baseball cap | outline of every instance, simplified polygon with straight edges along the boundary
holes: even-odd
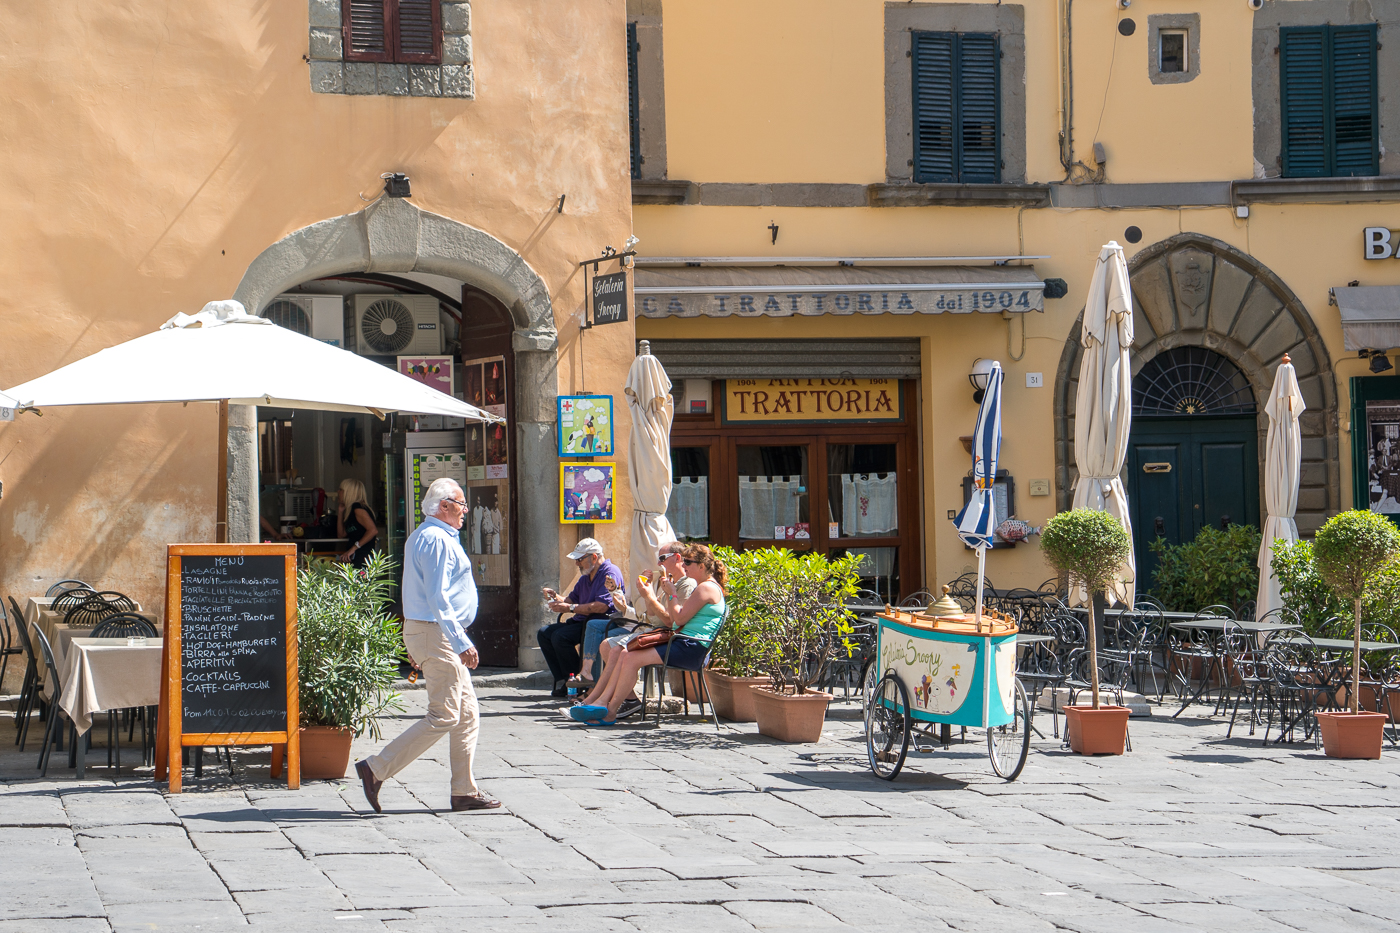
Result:
[[[576,560],[586,555],[590,554],[603,555],[603,549],[600,543],[594,538],[583,538],[578,541],[573,551],[569,553],[568,558],[572,560]]]

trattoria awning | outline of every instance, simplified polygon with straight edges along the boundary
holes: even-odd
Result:
[[[1004,266],[779,266],[766,267],[707,265],[696,267],[655,267],[639,261],[635,277],[635,291],[639,317],[653,318],[713,316],[778,317],[805,315],[986,313],[1044,311],[1044,285],[1032,268]]]
[[[1345,349],[1351,351],[1366,349],[1386,350],[1400,347],[1400,286],[1352,286],[1331,288],[1332,299],[1340,310]]]

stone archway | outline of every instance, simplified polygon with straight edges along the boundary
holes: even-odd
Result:
[[[515,449],[512,464],[518,490],[553,488],[557,461],[553,419],[557,338],[552,304],[547,285],[520,254],[483,230],[422,210],[404,199],[382,198],[361,211],[315,223],[294,232],[268,247],[249,265],[233,297],[255,314],[286,289],[317,278],[357,272],[430,273],[457,279],[497,297],[510,311],[514,324]],[[229,413],[229,540],[257,540],[257,464],[256,409],[249,407]],[[519,495],[517,506],[519,592],[528,593],[557,582],[558,528],[554,502],[549,496]],[[520,600],[520,651],[529,651],[538,622],[527,608],[538,600]]]
[[[1285,352],[1291,357],[1308,409],[1301,418],[1303,447],[1297,519],[1300,532],[1310,536],[1340,504],[1337,393],[1327,348],[1303,304],[1278,276],[1248,255],[1219,240],[1195,233],[1183,233],[1145,248],[1129,261],[1133,297],[1135,340],[1132,356],[1134,376],[1156,354],[1181,346],[1204,346],[1232,361],[1246,375],[1258,404],[1259,457],[1264,455],[1268,419],[1263,409],[1272,387],[1275,370]],[[1073,449],[1075,404],[1081,352],[1082,312],[1068,336],[1057,373],[1054,405],[1057,497],[1059,509],[1068,508],[1076,469]]]

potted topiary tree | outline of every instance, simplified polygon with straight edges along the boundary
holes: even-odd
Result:
[[[853,652],[851,614],[845,607],[858,590],[861,554],[832,559],[816,553],[797,555],[786,549],[769,548],[752,551],[753,560],[743,565],[743,579],[732,586],[738,598],[731,610],[753,628],[753,635],[763,646],[760,664],[772,680],[770,685],[751,687],[759,733],[788,742],[819,742],[830,694],[814,688],[825,679],[832,660],[841,652]]]
[[[402,699],[392,688],[398,672],[402,644],[399,626],[387,613],[396,564],[382,553],[374,555],[363,569],[328,561],[313,561],[298,573],[298,639],[301,728],[301,775],[306,778],[342,778],[347,771],[352,739],[368,732],[377,741],[381,737],[378,715],[403,709]]]
[[[728,618],[722,631],[712,647],[709,667],[704,673],[707,691],[716,715],[733,722],[756,722],[756,715],[752,687],[771,685],[771,677],[766,673],[765,660],[773,645],[763,636],[764,610],[761,598],[762,571],[759,565],[769,559],[762,550],[736,551],[727,547],[717,547],[714,553],[729,569]]]
[[[1100,704],[1097,658],[1097,630],[1103,597],[1131,553],[1131,539],[1117,519],[1105,512],[1091,509],[1076,509],[1054,515],[1041,531],[1041,549],[1047,560],[1055,569],[1068,575],[1072,586],[1082,586],[1090,596],[1090,623],[1087,628],[1092,706],[1065,706],[1068,738],[1073,751],[1084,754],[1122,754],[1125,746],[1129,711],[1127,707]]]
[[[1316,712],[1327,757],[1380,759],[1386,715],[1378,712],[1361,712],[1359,708],[1361,664],[1361,624],[1363,595],[1369,582],[1400,552],[1400,536],[1391,520],[1380,514],[1357,509],[1340,513],[1327,521],[1318,531],[1313,541],[1313,561],[1319,577],[1338,597],[1351,603],[1354,617],[1350,712]]]

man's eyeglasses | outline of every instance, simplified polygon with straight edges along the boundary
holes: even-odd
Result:
[[[447,498],[442,500],[444,502],[449,502],[457,505],[460,509],[465,510],[467,506],[466,500],[460,500],[452,498]]]

